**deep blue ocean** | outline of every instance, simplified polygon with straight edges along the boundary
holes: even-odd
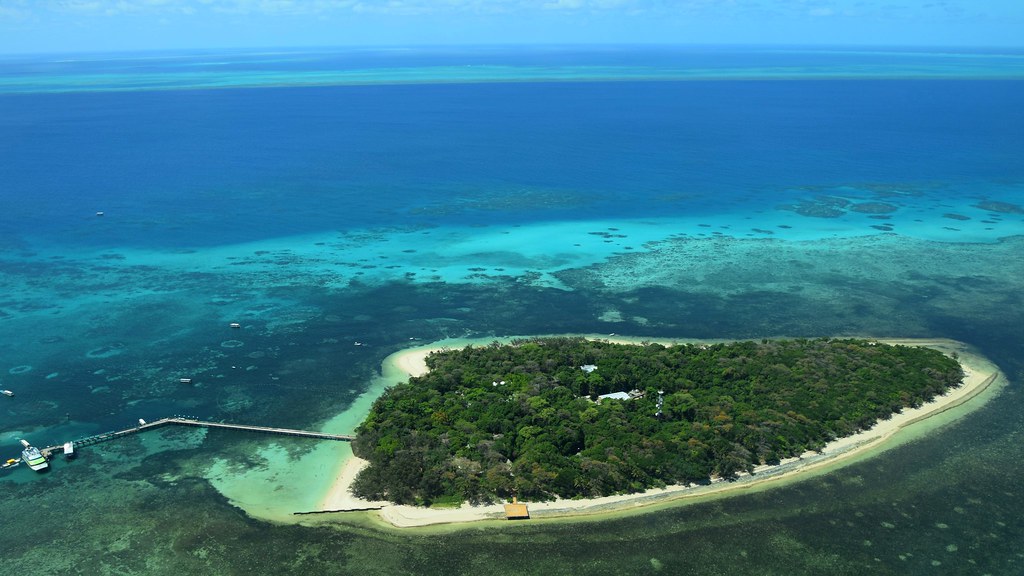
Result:
[[[807,186],[840,186],[858,182],[903,183],[938,182],[963,185],[1000,178],[1020,179],[1020,84],[1013,81],[764,81],[530,83],[150,91],[13,95],[3,97],[5,231],[53,236],[79,233],[81,242],[107,246],[209,246],[344,228],[360,228],[385,223],[467,223],[466,213],[416,218],[415,208],[507,187],[562,190],[583,202],[537,210],[499,210],[488,216],[509,223],[713,213],[738,199],[755,208],[771,208],[780,203],[779,191]],[[104,208],[135,225],[98,234],[82,218]],[[648,199],[683,193],[694,196],[688,202],[652,204]],[[150,223],[144,235],[137,225]]]
[[[0,448],[16,458],[22,436],[44,446],[173,414],[314,429],[349,406],[369,385],[385,356],[405,346],[447,338],[569,333],[716,338],[854,335],[953,338],[995,361],[1010,381],[997,400],[925,436],[869,460],[779,489],[603,522],[573,522],[406,534],[347,520],[330,527],[276,524],[249,517],[220,492],[210,470],[258,467],[269,444],[297,458],[311,447],[299,441],[174,432],[99,445],[42,476],[21,467],[1,473],[0,574],[35,574],[294,573],[424,574],[433,573],[1022,574],[1021,387],[1024,352],[1024,54],[644,48],[558,49],[287,51],[13,57],[0,58],[0,383],[16,395],[0,398]]]

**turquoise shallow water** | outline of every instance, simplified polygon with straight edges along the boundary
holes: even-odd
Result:
[[[925,79],[961,78],[1020,79],[1024,76],[1024,56],[1017,50],[864,50],[845,48],[809,51],[796,48],[762,48],[751,59],[751,48],[715,47],[619,47],[523,46],[512,49],[505,47],[477,47],[471,53],[456,47],[388,49],[241,51],[195,51],[185,54],[79,54],[41,59],[10,56],[5,59],[12,72],[0,78],[0,91],[11,93],[84,92],[239,88],[252,87],[422,84],[442,83],[656,81],[755,80],[770,78],[801,79]]]
[[[23,88],[0,93],[0,246],[0,386],[17,393],[0,399],[0,445],[16,456],[19,437],[43,446],[173,414],[299,428],[323,427],[376,384],[381,359],[404,346],[447,338],[553,333],[613,333],[655,337],[749,338],[846,334],[952,338],[969,343],[1000,365],[1012,384],[980,411],[873,459],[784,488],[605,522],[540,523],[408,534],[373,527],[356,516],[335,527],[284,526],[245,516],[217,489],[240,478],[270,477],[288,488],[278,499],[306,500],[328,476],[329,445],[216,431],[165,430],[83,449],[79,459],[39,476],[22,467],[1,474],[0,574],[64,574],[263,573],[406,573],[1007,574],[1021,573],[1020,438],[1024,257],[1024,127],[1014,55],[596,51],[524,54],[490,53],[214,55],[1,63]],[[200,66],[224,86],[266,72],[277,83],[302,85],[313,72],[403,68],[433,79],[410,85],[207,89],[182,82],[180,70]],[[551,61],[560,82],[436,83],[467,64],[514,71]],[[133,90],[84,91],[74,78],[113,73]],[[673,70],[732,70],[730,79],[671,82]],[[942,80],[902,81],[909,66],[956,69]],[[847,79],[779,76],[778,67],[834,72]],[[644,83],[620,70],[640,64],[667,77]],[[736,70],[755,70],[759,82],[736,81]],[[850,79],[857,66],[877,71],[871,79]],[[598,66],[612,78],[585,76]]]

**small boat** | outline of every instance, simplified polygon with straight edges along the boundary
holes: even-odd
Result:
[[[6,460],[0,467],[0,468],[5,469],[12,468],[20,464],[20,460],[14,459],[13,458]]]
[[[234,322],[229,324],[230,328],[235,329],[239,329],[241,328],[241,324],[236,322]]]
[[[182,384],[190,384],[192,383],[192,379],[190,378],[180,378],[179,381]]]
[[[22,453],[22,459],[33,471],[41,471],[48,468],[48,463],[46,458],[41,453],[38,448],[31,446],[26,440],[22,439],[20,441],[26,449]]]
[[[104,212],[102,211],[97,211],[96,214],[96,216],[104,216]]]
[[[12,391],[4,389],[5,390],[0,390],[0,394],[7,395],[5,396],[13,397],[14,395],[14,393]]]

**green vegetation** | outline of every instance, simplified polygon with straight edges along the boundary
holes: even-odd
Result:
[[[917,406],[961,382],[963,374],[958,362],[932,349],[877,344],[863,340],[833,339],[744,342],[698,346],[626,345],[576,338],[530,340],[438,352],[426,358],[430,373],[387,389],[357,431],[354,452],[372,464],[359,475],[353,489],[361,496],[403,503],[451,502],[453,498],[479,502],[512,496],[536,500],[559,497],[594,497],[683,483],[708,482],[711,476],[730,478],[753,467],[821,448],[830,440],[855,433],[906,407]],[[638,399],[595,401],[600,394],[635,390]]]

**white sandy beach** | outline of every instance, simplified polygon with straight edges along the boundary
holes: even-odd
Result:
[[[878,339],[879,342],[935,348],[947,354],[958,354],[965,376],[961,386],[918,408],[905,410],[877,423],[872,429],[831,442],[820,452],[809,452],[776,465],[758,467],[753,475],[745,475],[734,481],[716,481],[706,485],[672,486],[662,489],[651,489],[641,493],[589,499],[528,503],[532,518],[575,516],[630,510],[656,503],[746,491],[797,478],[822,469],[830,469],[882,450],[894,444],[900,431],[959,406],[987,391],[991,392],[1004,384],[1005,379],[994,365],[986,359],[970,352],[963,343],[942,339]],[[319,510],[324,512],[374,509],[383,521],[397,527],[409,527],[478,521],[504,518],[503,504],[473,506],[465,504],[458,508],[436,509],[361,500],[353,496],[350,487],[357,474],[369,462],[352,456],[341,465],[336,480],[320,503]],[[443,342],[398,352],[384,361],[384,371],[400,371],[409,376],[423,375],[427,370],[425,358],[434,351],[457,346],[488,344],[494,338],[475,341]],[[638,343],[640,338],[603,338],[617,342]],[[665,345],[697,340],[659,341]]]

